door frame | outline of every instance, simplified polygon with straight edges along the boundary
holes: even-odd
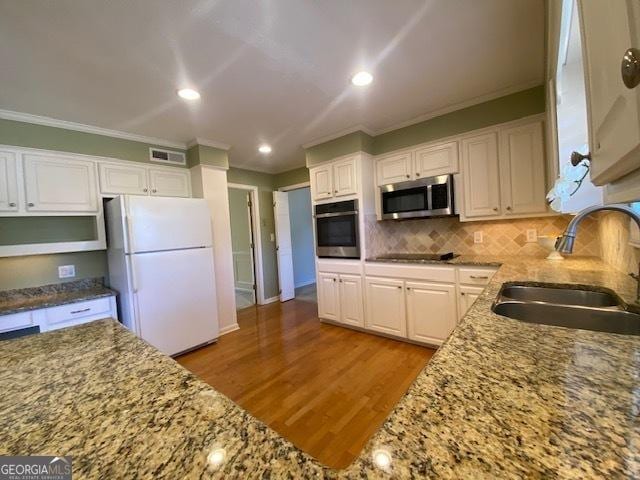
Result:
[[[227,188],[239,189],[248,191],[251,203],[251,226],[254,248],[252,249],[253,257],[253,261],[255,266],[256,302],[259,306],[268,303],[264,296],[264,285],[263,270],[261,236],[259,209],[259,191],[257,186],[232,183],[227,183]]]
[[[278,191],[287,192],[291,191],[308,187],[310,188],[310,181],[306,181],[308,182],[304,182],[296,184],[286,186],[278,188]]]

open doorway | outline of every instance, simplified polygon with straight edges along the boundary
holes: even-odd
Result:
[[[315,250],[314,246],[313,223],[310,189],[308,183],[284,188],[274,194],[278,264],[281,302],[295,297],[297,300],[317,302],[316,291]]]
[[[252,206],[252,195],[250,189],[229,187],[228,189],[231,229],[233,265],[234,281],[234,288],[236,303],[236,309],[239,310],[256,305],[257,299],[255,240]]]

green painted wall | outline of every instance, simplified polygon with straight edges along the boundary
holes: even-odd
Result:
[[[104,251],[93,251],[46,255],[40,255],[0,258],[0,290],[8,290],[20,288],[25,288],[76,280],[85,278],[102,277],[107,276],[107,266],[106,255]],[[57,279],[57,266],[75,264],[76,272],[76,277],[71,279]]]
[[[85,216],[70,216],[68,217],[0,217],[0,245],[13,245],[92,240],[96,239],[96,224],[95,217]]]
[[[228,152],[222,149],[212,147],[203,145],[194,145],[187,150],[187,163],[190,168],[199,164],[225,168],[229,168]]]
[[[379,154],[449,136],[455,135],[528,116],[545,112],[545,94],[543,85],[449,113],[415,124],[376,136],[373,140],[373,154]]]
[[[292,185],[309,182],[310,180],[309,171],[307,167],[300,167],[300,168],[280,173],[274,175],[274,188],[276,189]]]
[[[367,134],[361,131],[357,131],[315,146],[309,148],[305,150],[306,160],[306,166],[312,166],[330,160],[339,156],[360,151],[369,153],[373,153],[373,138]]]
[[[184,150],[168,148],[160,146],[123,139],[53,127],[0,119],[0,144],[53,150],[83,154],[109,157],[145,163],[149,163],[149,148],[154,147],[183,152]]]

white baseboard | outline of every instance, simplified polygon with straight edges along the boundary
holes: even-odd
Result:
[[[316,283],[316,279],[314,278],[296,285],[295,284],[295,288],[298,288]]]
[[[219,332],[219,336],[220,336],[224,335],[233,331],[239,330],[240,326],[236,323],[222,328],[221,328]]]
[[[260,304],[263,305],[264,305],[272,303],[279,301],[280,298],[279,295],[264,300],[264,302]]]

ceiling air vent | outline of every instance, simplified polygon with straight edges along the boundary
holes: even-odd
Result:
[[[184,153],[180,152],[171,151],[155,148],[150,148],[150,161],[155,162],[174,165],[186,165],[186,157]]]

